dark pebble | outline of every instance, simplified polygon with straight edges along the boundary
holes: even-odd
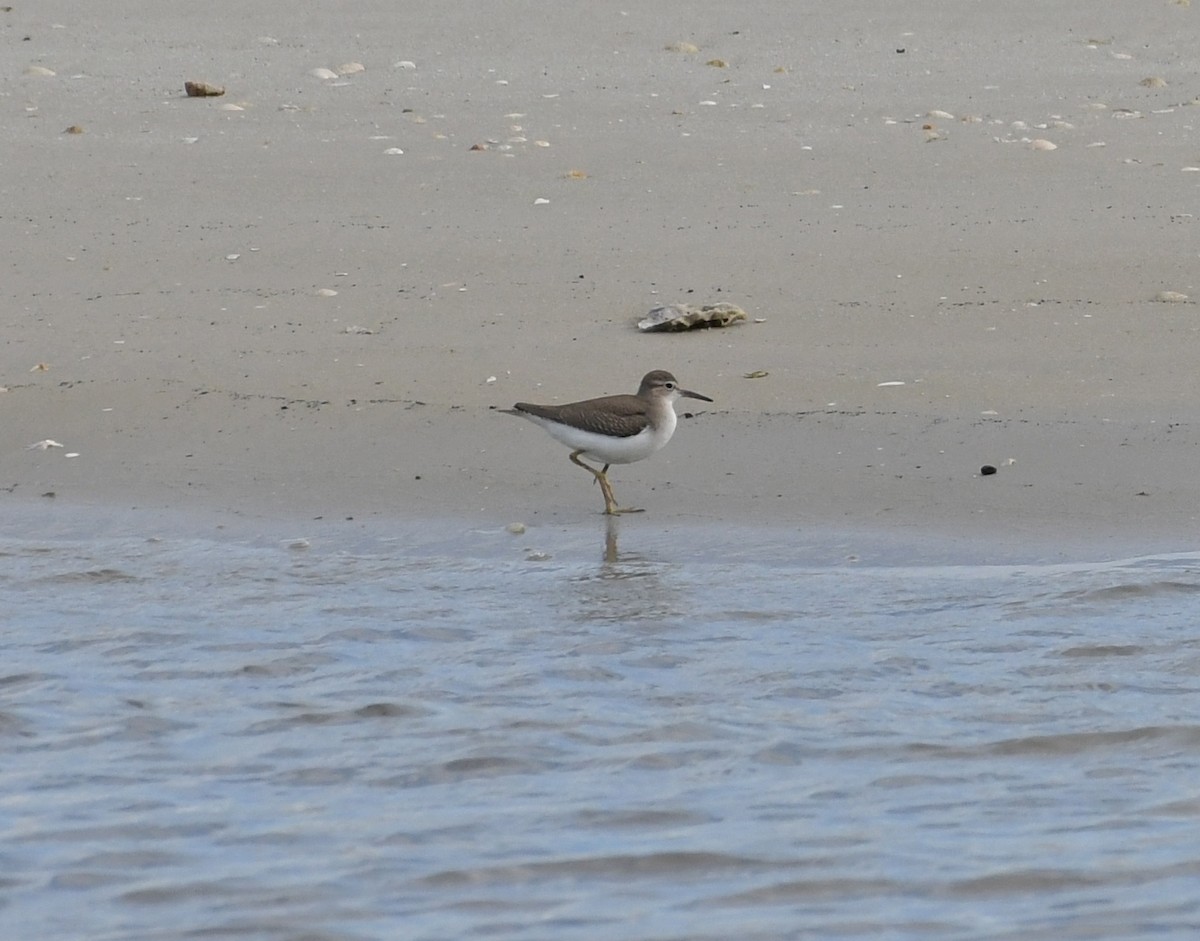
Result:
[[[980,470],[980,474],[983,476],[988,476],[993,475],[997,473],[997,467],[990,465],[983,465]]]

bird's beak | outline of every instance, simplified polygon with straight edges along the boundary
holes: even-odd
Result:
[[[693,391],[681,389],[677,391],[681,397],[691,398],[708,402],[713,402],[714,400],[707,396]]]

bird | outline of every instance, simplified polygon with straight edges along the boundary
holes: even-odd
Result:
[[[540,426],[556,440],[572,449],[569,458],[574,464],[589,471],[601,487],[607,515],[642,511],[618,506],[606,473],[611,465],[632,463],[645,459],[666,445],[674,433],[677,422],[674,404],[680,397],[712,402],[708,396],[682,388],[670,371],[654,370],[644,375],[636,394],[611,395],[560,405],[540,405],[522,402],[501,411],[527,419]],[[586,458],[604,465],[600,470],[580,459]]]

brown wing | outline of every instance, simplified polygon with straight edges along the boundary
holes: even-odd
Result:
[[[645,429],[649,423],[647,412],[647,402],[634,395],[616,395],[556,406],[516,403],[514,409],[545,419],[571,425],[586,431],[618,437],[631,437]]]

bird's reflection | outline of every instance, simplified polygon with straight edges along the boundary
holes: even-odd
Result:
[[[607,515],[604,525],[601,563],[593,573],[573,579],[576,609],[584,621],[591,621],[644,623],[648,621],[659,621],[676,615],[679,598],[668,574],[674,568],[669,562],[638,553],[619,549],[620,517]]]

